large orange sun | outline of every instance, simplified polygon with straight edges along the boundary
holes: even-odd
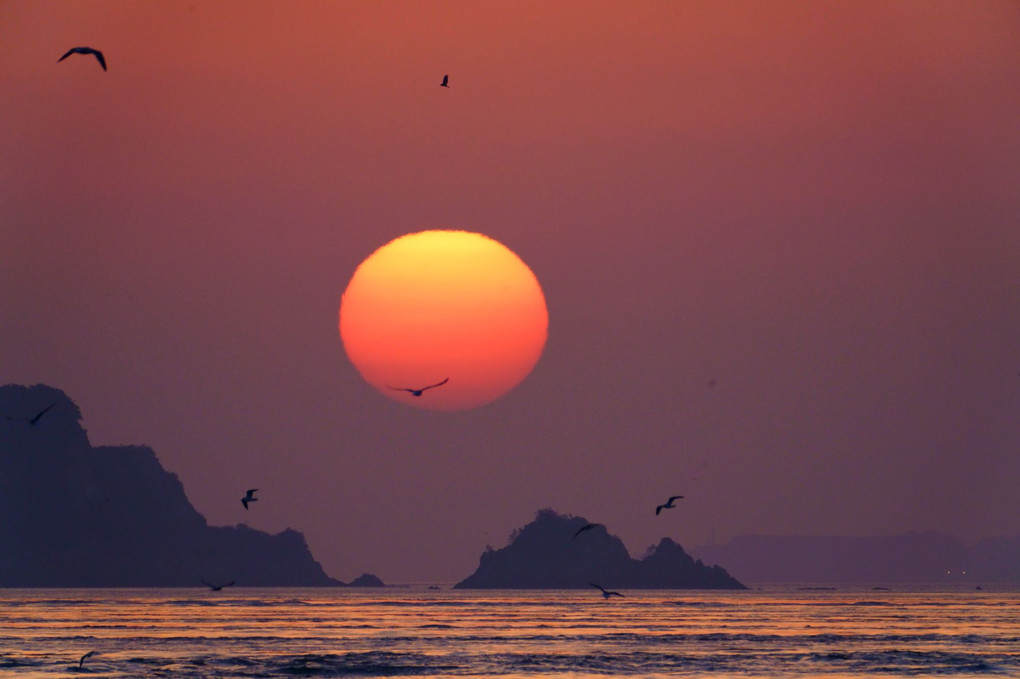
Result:
[[[543,293],[534,274],[518,256],[499,242],[480,234],[463,231],[435,230],[401,236],[375,251],[357,268],[342,297],[339,319],[340,334],[349,359],[368,383],[389,397],[422,408],[445,410],[467,409],[489,403],[511,390],[531,372],[541,355],[547,338],[548,316]],[[418,392],[447,379],[442,385]]]

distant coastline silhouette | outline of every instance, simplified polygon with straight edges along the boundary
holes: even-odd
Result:
[[[692,551],[699,557],[725,563],[730,570],[751,581],[777,583],[782,582],[824,584],[856,582],[878,583],[931,582],[975,584],[994,581],[1020,583],[1020,535],[985,538],[972,545],[940,532],[929,530],[906,532],[881,536],[859,536],[753,535],[737,536],[724,543],[697,546]]]

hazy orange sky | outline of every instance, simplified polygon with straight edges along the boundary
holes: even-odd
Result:
[[[688,547],[745,533],[869,535],[932,528],[966,539],[1020,531],[1020,56],[1020,4],[1011,1],[655,2],[190,2],[0,2],[0,383],[52,384],[78,402],[93,444],[150,444],[210,523],[302,530],[329,574],[346,580],[368,570],[387,580],[456,580],[470,573],[486,543],[498,546],[542,506],[604,523],[637,554],[664,535]],[[402,233],[457,227],[486,234],[513,249],[538,276],[549,308],[549,340],[536,369],[516,390],[489,406],[459,414],[424,412],[389,400],[365,384],[344,354],[336,323],[341,294],[360,261]],[[90,57],[57,58],[78,44],[103,50],[109,72]],[[654,506],[679,492],[684,510],[656,518]],[[248,487],[260,487],[258,510],[245,513],[237,499]]]

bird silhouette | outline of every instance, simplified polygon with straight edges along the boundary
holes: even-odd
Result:
[[[437,383],[420,388],[394,387],[387,385],[389,389],[400,391],[406,391],[415,397],[421,397],[424,391],[444,385],[449,381],[449,377]]]
[[[601,591],[604,598],[608,600],[611,596],[615,596],[624,597],[624,595],[618,592],[614,591],[607,590],[603,587],[595,583],[588,583],[593,587],[597,588]]]
[[[231,582],[220,585],[213,584],[208,582],[203,579],[202,583],[209,587],[211,591],[220,591],[226,587],[229,587],[235,585],[236,581],[231,581]]]
[[[679,495],[675,496],[671,496],[666,503],[663,504],[656,507],[656,515],[659,515],[662,509],[667,509],[675,507],[674,500],[681,499],[685,496]]]
[[[254,493],[259,489],[248,489],[245,496],[241,500],[241,501],[247,511],[249,502],[253,502],[258,501],[258,498],[254,497]]]
[[[58,60],[58,63],[73,54],[81,54],[86,55],[91,54],[95,56],[105,72],[107,69],[106,62],[102,53],[98,50],[88,47],[73,47]]]
[[[42,417],[57,404],[54,402],[35,415],[35,416],[28,420],[31,426],[35,426]]]
[[[28,425],[35,426],[44,415],[56,405],[56,402],[54,402],[30,418],[24,418],[7,415],[4,417],[8,420],[11,420],[28,422]]]
[[[604,527],[603,524],[597,523],[587,523],[587,524],[578,529],[573,535],[571,539],[575,539],[583,532],[599,527]]]
[[[95,651],[90,651],[82,656],[79,661],[79,668],[82,668],[83,666],[84,661],[90,657],[97,654],[97,652]]]
[[[443,80],[441,84],[441,87],[445,87],[449,88],[448,81],[449,76],[448,75],[444,75]]]

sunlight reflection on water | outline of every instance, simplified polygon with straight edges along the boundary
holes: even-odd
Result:
[[[0,675],[21,677],[94,676],[271,677],[285,675],[320,676],[454,676],[587,677],[623,674],[646,676],[854,676],[864,672],[906,677],[957,674],[1020,676],[1020,591],[1014,588],[978,592],[942,590],[878,591],[862,588],[817,592],[774,587],[750,591],[626,591],[626,597],[605,602],[596,591],[469,591],[413,587],[377,589],[233,589],[229,592],[182,589],[64,590],[0,590]],[[98,652],[78,671],[78,658],[91,649]]]

